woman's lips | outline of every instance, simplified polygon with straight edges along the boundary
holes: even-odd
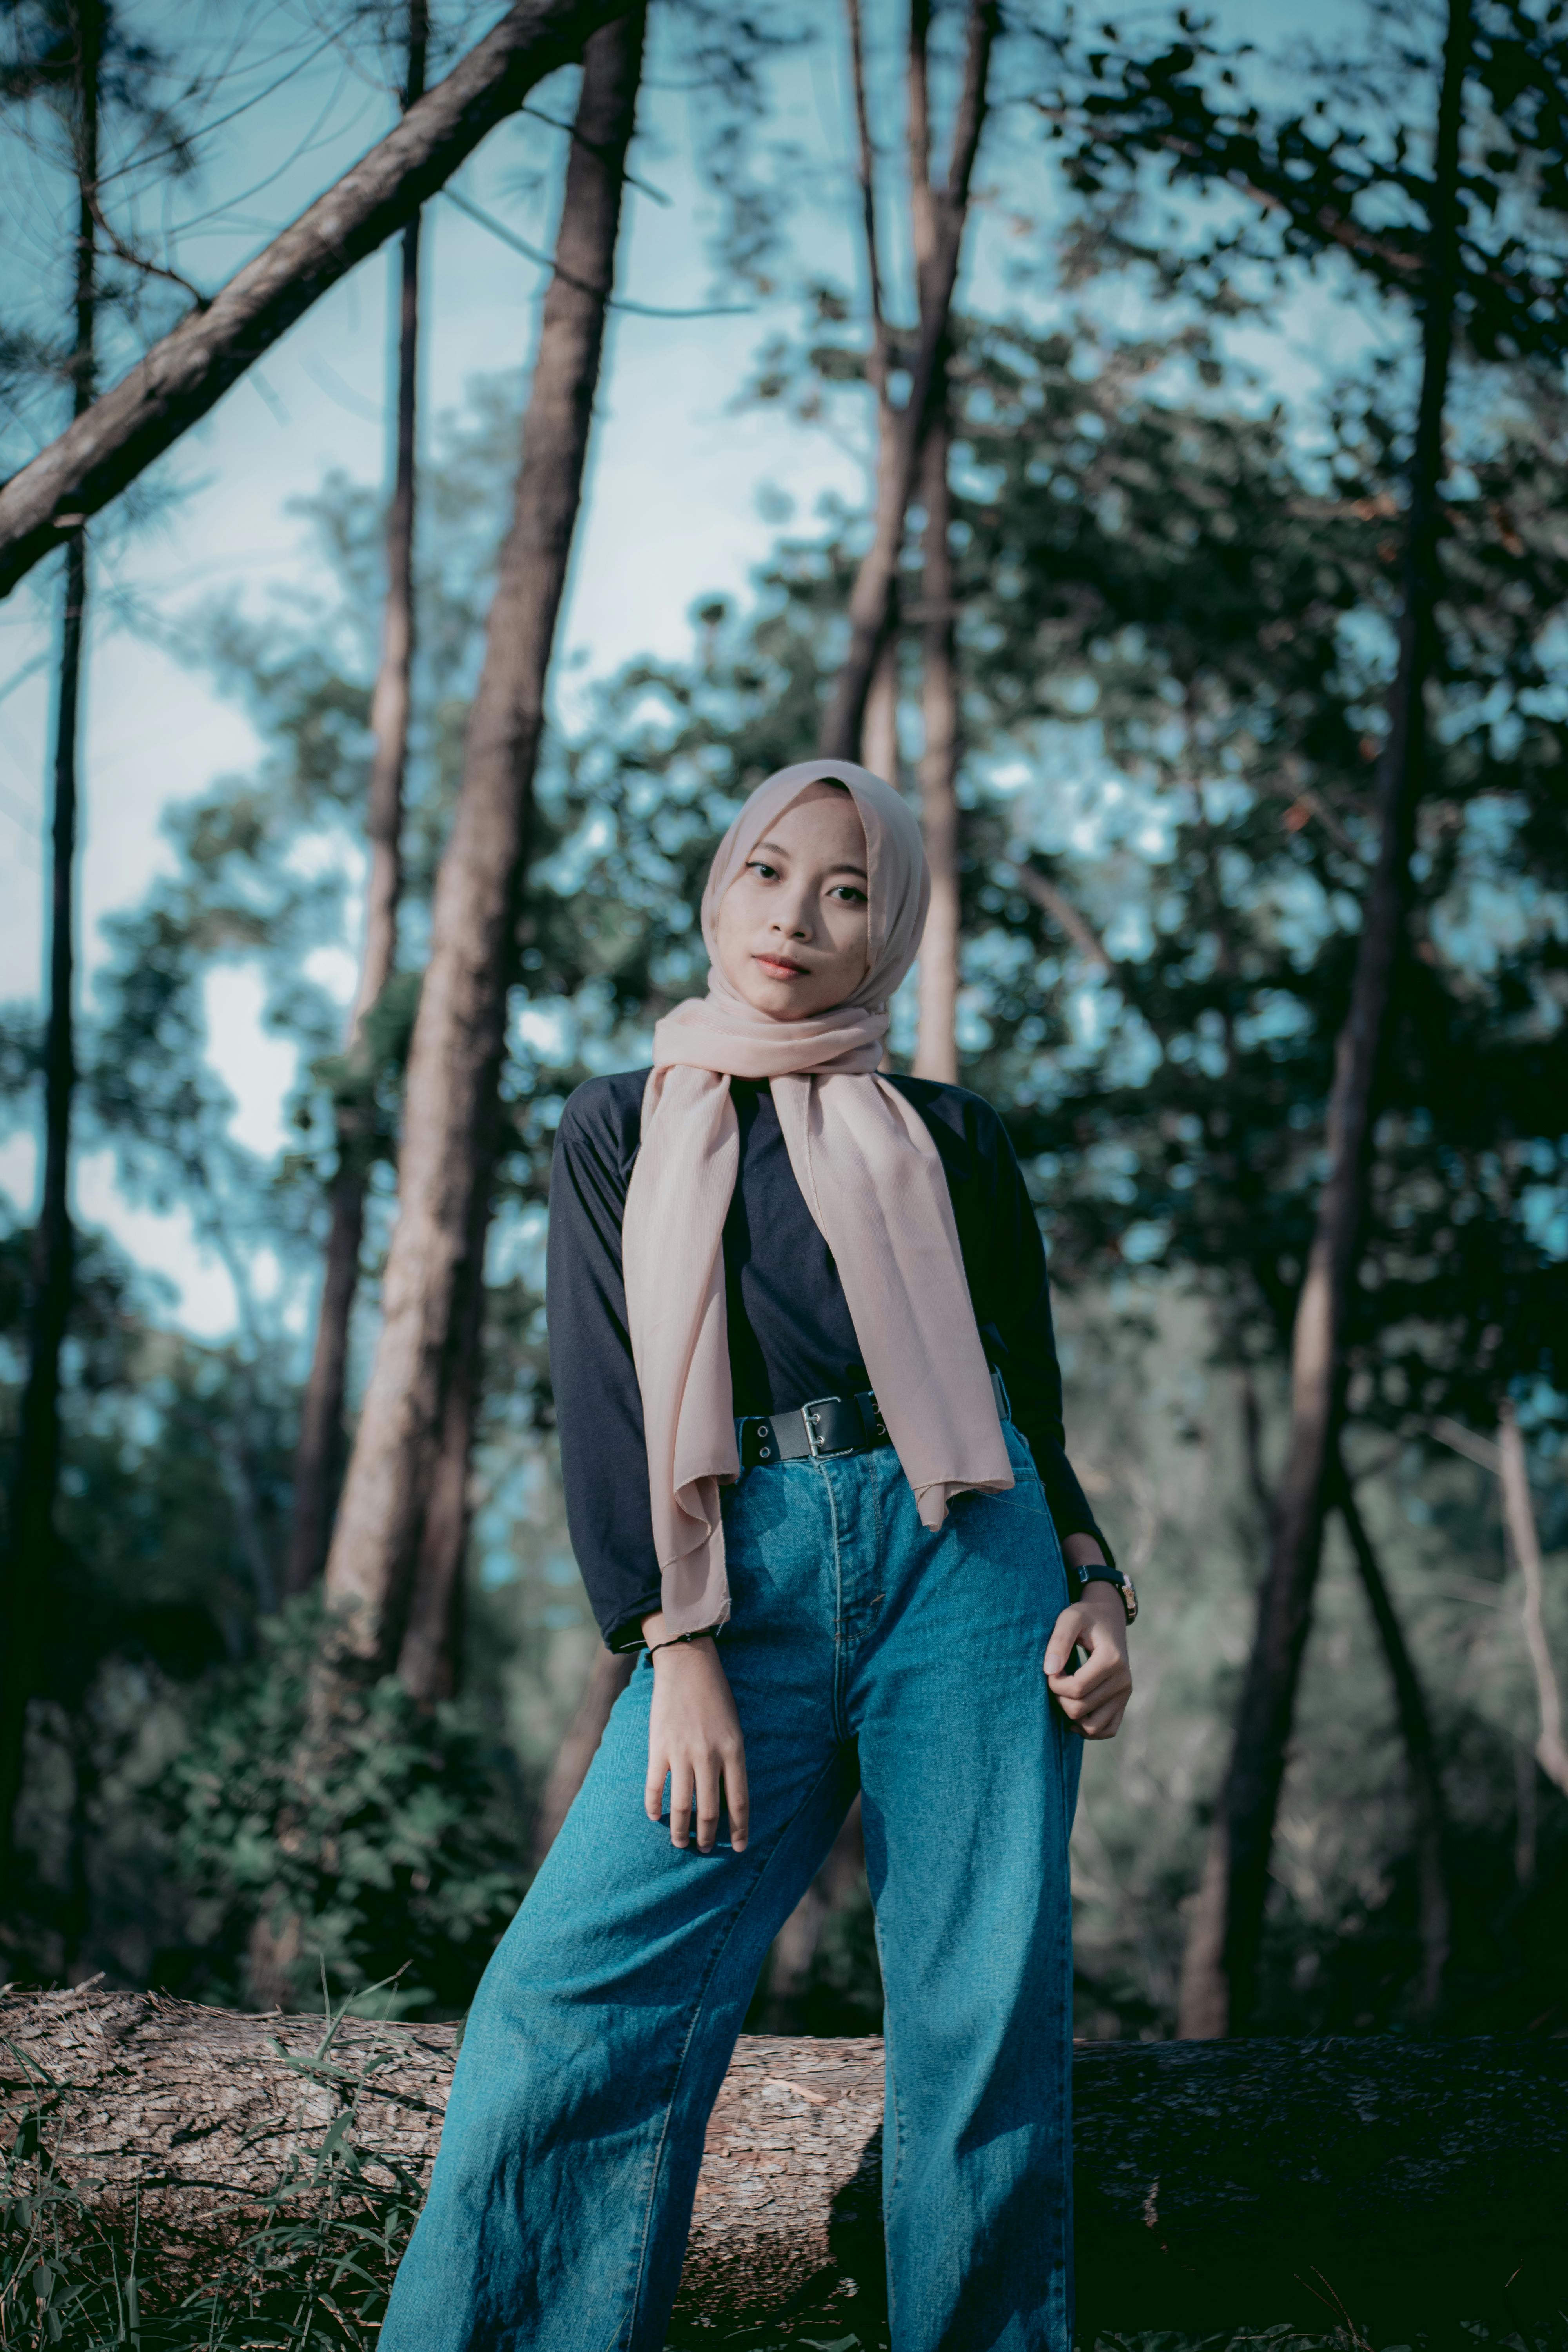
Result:
[[[803,976],[805,968],[784,961],[759,954],[753,959],[769,976],[780,978],[790,978]]]

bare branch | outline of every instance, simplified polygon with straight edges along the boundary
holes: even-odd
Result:
[[[1439,1417],[1430,1424],[1430,1433],[1437,1441],[1493,1475],[1501,1476],[1501,1452],[1497,1443],[1468,1430],[1461,1424],[1447,1417]]]
[[[911,0],[909,28],[908,94],[908,145],[913,242],[922,319],[928,307],[927,278],[935,263],[938,234],[938,196],[931,183],[931,128],[928,41],[930,20],[930,0]]]
[[[144,275],[155,277],[175,285],[189,296],[197,313],[206,310],[211,299],[205,291],[174,269],[153,261],[127,243],[107,217],[95,190],[84,192],[93,220],[117,257]]]
[[[889,349],[881,280],[875,184],[875,151],[870,130],[866,81],[863,28],[859,0],[846,0],[858,146],[858,180],[861,192],[863,232],[867,257],[872,346],[870,373],[880,407],[886,407],[890,367]]]
[[[1024,893],[1064,931],[1083,954],[1113,978],[1121,978],[1121,969],[1085,918],[1055,885],[1026,863],[1016,862],[1010,866],[1011,876]]]

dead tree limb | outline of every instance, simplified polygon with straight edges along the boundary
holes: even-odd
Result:
[[[1568,2292],[1568,2044],[1521,2037],[1416,2042],[1398,2038],[1084,2045],[1075,2053],[1076,2232],[1080,2335],[1156,2327],[1195,2332],[1292,2321],[1326,2334],[1342,2311],[1373,2332],[1549,2314]],[[372,2176],[380,2158],[419,2179],[432,2163],[455,2055],[457,2028],[345,2021],[324,2051],[322,2020],[208,2011],[148,1995],[83,1990],[0,1997],[0,2145],[33,2115],[58,2175],[103,2209],[138,2210],[144,2250],[240,2234],[293,2160],[307,2182],[323,2137],[345,2113]],[[884,2054],[879,2039],[795,2041],[743,2036],[711,2117],[677,2320],[743,2321],[831,2289],[846,2273],[874,2294],[880,2273],[879,2154]]]
[[[326,291],[408,221],[496,125],[517,109],[539,79],[579,56],[590,35],[624,10],[615,0],[516,0],[500,24],[372,150],[200,309],[192,311],[123,377],[0,490],[0,596],[5,593],[72,529],[109,502],[213,407],[225,391]]]

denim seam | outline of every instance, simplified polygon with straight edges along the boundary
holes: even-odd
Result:
[[[826,1491],[832,1533],[834,1578],[834,1629],[833,1727],[838,1739],[846,1738],[845,1713],[844,1620],[845,1604],[841,1535],[837,1496],[832,1477],[820,1463],[813,1464]]]
[[[821,1787],[837,1767],[838,1759],[834,1756],[784,1826],[730,1923],[730,1927],[715,1948],[697,1993],[690,2021],[678,2060],[658,2145],[652,2156],[650,2179],[630,2308],[624,2332],[612,2338],[605,2352],[616,2352],[617,2344],[629,2340],[637,2325],[659,2177],[669,2132],[670,2119],[680,2091],[682,2079],[692,2041],[702,2020],[707,1994],[727,1950],[772,1869],[780,1848]]]

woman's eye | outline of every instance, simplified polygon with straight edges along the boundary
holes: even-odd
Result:
[[[867,894],[850,886],[836,886],[829,895],[836,897],[848,903],[858,905],[868,904]]]
[[[748,861],[748,869],[760,877],[765,879],[777,878],[777,870],[762,861]]]

